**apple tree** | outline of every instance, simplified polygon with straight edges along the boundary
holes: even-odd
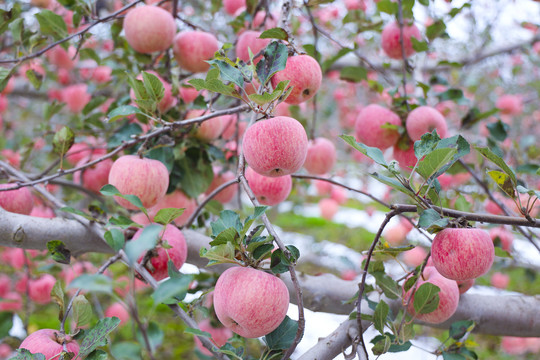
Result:
[[[539,93],[540,38],[536,15],[540,7],[535,1],[343,0],[213,0],[209,1],[147,0],[7,0],[0,5],[0,175],[0,359],[302,359],[365,358],[399,352],[411,355],[415,348],[444,359],[533,358],[540,352],[539,243],[540,152],[537,141],[540,130],[540,113],[534,106]],[[340,315],[339,325],[329,328],[314,320],[313,311]],[[324,330],[324,337],[310,342],[314,330]]]

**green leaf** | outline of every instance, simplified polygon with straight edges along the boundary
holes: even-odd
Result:
[[[452,323],[449,330],[449,336],[456,340],[458,340],[462,338],[466,334],[472,331],[475,326],[475,322],[472,320],[463,320]]]
[[[513,258],[510,253],[497,246],[495,248],[495,256],[499,257],[512,258]]]
[[[220,214],[220,218],[211,223],[212,233],[214,237],[218,235],[225,230],[229,228],[234,228],[237,232],[241,232],[243,228],[239,215],[235,212],[231,210],[223,210]]]
[[[489,131],[491,136],[498,141],[503,141],[507,138],[510,127],[508,124],[502,122],[502,121],[498,120],[497,122],[491,123],[486,126],[487,127]]]
[[[66,248],[65,244],[59,240],[54,240],[46,242],[47,248],[53,260],[59,263],[64,264],[70,264],[71,254],[70,250]]]
[[[378,2],[377,3],[377,9],[379,12],[383,12],[392,15],[397,14],[399,9],[398,4],[390,0],[382,0]]]
[[[453,101],[460,105],[467,104],[468,100],[464,97],[463,91],[460,89],[452,88],[436,95],[440,102],[444,101],[449,100]]]
[[[274,350],[280,350],[289,348],[293,344],[296,334],[298,327],[298,322],[293,320],[287,316],[286,316],[282,323],[273,331],[265,336],[265,340],[269,349]]]
[[[439,304],[439,296],[440,288],[432,283],[426,282],[417,288],[414,294],[414,300],[413,304],[415,312],[418,314],[425,314],[430,313],[436,310]]]
[[[184,212],[185,208],[164,208],[159,210],[157,214],[155,216],[153,221],[160,224],[165,225],[172,223],[177,217],[181,216]]]
[[[398,299],[401,295],[401,290],[398,284],[390,277],[384,273],[380,272],[374,272],[372,274],[376,280],[376,284],[381,288],[386,296],[391,299]]]
[[[442,353],[443,359],[444,360],[466,360],[468,359],[464,356],[456,353],[451,353],[443,351]]]
[[[435,130],[431,133],[426,133],[421,136],[421,140],[416,141],[414,144],[415,157],[419,160],[434,150],[437,146],[441,139]]]
[[[338,52],[327,59],[321,64],[321,68],[323,73],[326,73],[327,70],[330,69],[333,64],[338,60],[349,53],[354,51],[354,49],[348,48],[343,48],[338,51]]]
[[[13,313],[9,312],[0,312],[0,339],[2,339],[8,336],[10,331],[13,326]]]
[[[14,357],[10,358],[10,360],[47,360],[43,354],[39,353],[33,354],[28,351],[29,350],[22,348],[24,349],[17,349],[17,355]]]
[[[132,140],[132,135],[138,135],[142,133],[142,129],[140,125],[135,123],[128,123],[119,129],[109,138],[108,143],[108,148],[114,148],[121,145],[126,141]]]
[[[172,278],[172,277],[165,281],[159,284],[159,286],[155,289],[153,294],[151,295],[155,303],[165,303],[167,304],[182,301],[185,297],[193,280],[193,275],[185,275],[181,274],[180,277]]]
[[[461,127],[465,129],[468,129],[481,120],[489,117],[495,114],[500,110],[496,108],[495,108],[486,112],[481,113],[479,109],[474,107],[468,111],[468,113],[462,118],[461,123]],[[463,66],[460,64],[457,65],[461,68]]]
[[[374,312],[373,317],[373,321],[375,329],[377,329],[380,333],[384,335],[384,328],[389,311],[390,310],[388,304],[386,304],[382,299],[377,305]]]
[[[387,335],[385,334],[384,336],[382,335],[375,337],[371,342],[375,344],[372,348],[372,351],[374,355],[380,355],[386,353],[389,349],[392,343],[392,342],[391,338]]]
[[[425,156],[418,164],[417,168],[417,172],[425,179],[429,179],[439,171],[442,167],[450,162],[458,152],[456,149],[448,148],[442,148],[434,150],[430,153]]]
[[[178,187],[190,197],[195,198],[205,191],[211,183],[214,177],[212,165],[207,152],[203,151],[199,148],[190,148],[184,152],[183,156],[175,161],[172,173],[171,172],[172,178],[176,178],[179,185]]]
[[[271,255],[272,250],[274,249],[274,245],[273,244],[269,244],[253,243],[253,242],[249,244],[251,245],[256,244],[260,244],[252,252],[253,257],[257,260],[261,260],[266,258]],[[250,251],[249,246],[248,247],[248,251]]]
[[[80,289],[91,292],[100,292],[112,294],[113,286],[112,279],[105,275],[101,274],[82,274],[76,278],[69,284],[68,289]]]
[[[347,66],[343,68],[342,68],[340,72],[340,79],[343,80],[354,82],[359,82],[363,80],[367,80],[367,69],[363,67],[359,66]]]
[[[232,243],[233,245],[237,243],[240,236],[239,235],[238,231],[234,228],[231,227],[224,230],[216,236],[212,242],[210,242],[210,245],[213,246],[229,243]]]
[[[516,197],[515,187],[514,186],[509,175],[503,172],[495,170],[490,170],[492,171],[488,171],[488,174],[501,190],[502,190],[510,197],[515,199]]]
[[[165,91],[162,81],[155,75],[148,72],[144,71],[142,72],[143,84],[145,89],[150,98],[155,102],[156,106],[163,98]]]
[[[271,42],[265,49],[263,56],[259,61],[256,66],[256,72],[262,86],[266,85],[273,75],[279,71],[284,70],[286,65],[288,56],[288,52],[287,47],[283,44],[279,42]]]
[[[118,229],[111,229],[107,231],[106,231],[104,235],[104,237],[109,246],[116,252],[120,250],[124,247],[125,241],[124,233]]]
[[[210,333],[196,329],[188,327],[184,329],[184,333],[191,334],[197,336],[203,336],[209,338],[213,337],[212,336]]]
[[[481,154],[486,158],[494,163],[498,166],[508,175],[509,175],[513,185],[517,187],[517,180],[514,172],[505,162],[502,158],[493,153],[490,149],[486,147],[485,148],[474,146],[475,150],[479,152]]]
[[[428,50],[429,49],[428,44],[427,42],[419,40],[412,36],[410,39],[412,43],[413,49],[417,52],[423,52]]]
[[[226,243],[218,246],[214,246],[209,250],[201,247],[200,256],[204,257],[210,260],[208,266],[214,265],[222,263],[237,263],[234,259],[235,251],[234,245],[231,243]]]
[[[106,184],[100,189],[100,193],[105,196],[117,196],[127,200],[128,201],[135,206],[140,209],[144,212],[146,212],[143,205],[141,201],[138,197],[134,195],[128,194],[125,195],[120,193],[120,192],[117,188],[110,184]]]
[[[257,104],[257,105],[262,106],[267,104],[276,100],[282,96],[286,88],[291,81],[287,80],[285,81],[281,81],[275,88],[272,93],[264,92],[263,94],[259,94],[255,93],[248,95],[249,99]],[[288,89],[291,90],[285,93],[292,91],[292,87]],[[283,97],[286,98],[286,96]]]
[[[35,15],[40,25],[40,30],[42,34],[52,36],[55,40],[59,40],[68,36],[67,27],[62,17],[53,12],[49,10],[43,10]]]
[[[3,91],[7,84],[10,78],[15,71],[16,70],[16,66],[14,66],[14,67],[10,69],[2,67],[0,67],[0,92]]]
[[[254,213],[246,218],[245,222],[241,231],[242,234],[248,233],[247,232],[255,220],[259,218],[269,207],[267,206],[256,206],[254,209]]]
[[[51,291],[51,300],[59,306],[59,315],[58,317],[61,322],[64,316],[64,310],[65,302],[63,288],[62,290],[62,285],[60,281],[56,281]],[[0,338],[2,338],[1,334]]]
[[[380,182],[389,186],[396,190],[400,191],[401,192],[410,196],[415,196],[414,192],[408,189],[404,186],[397,180],[395,178],[391,178],[389,177],[375,172],[370,174],[369,175]]]
[[[192,79],[187,82],[195,87],[199,91],[205,89],[214,92],[229,96],[235,97],[241,99],[242,97],[235,88],[233,83],[226,85],[219,79],[212,79],[208,80],[198,79]]]
[[[445,34],[446,28],[446,24],[441,18],[430,25],[426,28],[426,35],[430,41],[434,40],[436,38],[441,36]]]
[[[442,218],[438,212],[432,209],[426,209],[420,213],[420,217],[418,223],[419,226],[425,229],[431,230],[431,229],[435,230],[439,230],[445,227],[448,223],[448,218]]]
[[[212,60],[207,62],[218,69],[219,69],[221,78],[222,80],[231,82],[241,88],[245,87],[244,86],[244,77],[241,71],[237,68],[232,66],[225,61],[219,60]]]
[[[120,321],[118,318],[115,317],[111,318],[106,318],[100,319],[96,325],[90,330],[86,334],[80,345],[79,356],[80,358],[84,358],[98,347],[103,346],[107,344],[107,335],[111,332],[119,325]]]
[[[288,35],[286,31],[282,28],[278,27],[276,27],[263,31],[259,37],[261,39],[266,39],[268,38],[281,40],[288,41]]]
[[[127,242],[125,247],[125,251],[130,262],[132,264],[136,262],[140,256],[144,255],[145,252],[155,247],[160,236],[161,231],[163,230],[163,226],[152,224],[145,227],[142,232],[140,236],[135,240]]]
[[[85,360],[106,360],[108,359],[108,355],[105,351],[101,350],[97,349],[99,350],[95,350],[88,355]],[[63,359],[58,359],[61,360]]]
[[[27,78],[35,89],[38,90],[40,89],[43,80],[43,76],[32,69],[30,69],[25,72]]]
[[[135,342],[116,342],[112,344],[111,353],[116,360],[142,360],[141,353],[142,349],[141,345]]]
[[[388,165],[381,150],[375,147],[370,147],[362,143],[357,142],[353,136],[345,135],[338,136],[345,141],[345,142],[371,159],[376,163],[388,169]]]
[[[133,114],[142,114],[142,111],[138,108],[134,106],[128,105],[124,105],[118,107],[108,113],[107,117],[109,122],[112,122],[124,117],[126,117]]]
[[[73,301],[72,314],[73,320],[78,328],[89,324],[93,316],[92,308],[90,304],[84,295],[78,295]]]
[[[53,138],[53,150],[62,157],[64,156],[74,143],[75,136],[72,130],[68,127],[65,126],[60,129],[60,131],[56,132]]]

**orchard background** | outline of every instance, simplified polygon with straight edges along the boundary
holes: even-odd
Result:
[[[0,359],[176,359],[180,358],[261,359],[403,358],[484,359],[537,358],[540,351],[540,241],[538,237],[540,113],[536,106],[540,89],[540,5],[534,1],[248,0],[176,1],[7,0],[0,4],[0,175]],[[431,244],[436,234],[450,234],[450,250],[443,254]],[[333,313],[340,324],[330,327],[311,312]],[[444,277],[474,269],[460,285]],[[471,233],[470,227],[480,228],[471,243],[460,231]]]

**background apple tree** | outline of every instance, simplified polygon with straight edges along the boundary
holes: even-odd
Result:
[[[391,353],[434,355],[447,359],[537,358],[540,349],[540,301],[538,217],[540,112],[535,108],[540,90],[539,4],[533,1],[325,0],[134,1],[120,0],[7,0],[0,4],[0,175],[0,359],[178,359],[299,359],[366,358]],[[314,318],[313,311],[340,315],[340,324],[331,328]],[[39,334],[33,345],[21,342],[31,334]]]

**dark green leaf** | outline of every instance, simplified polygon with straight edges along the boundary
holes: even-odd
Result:
[[[43,10],[35,15],[40,25],[40,29],[42,34],[47,35],[51,35],[56,41],[68,36],[67,28],[66,24],[61,16],[49,10]]]
[[[118,229],[112,229],[105,232],[104,237],[109,246],[116,252],[120,250],[124,247],[125,241],[124,233]]]
[[[107,344],[107,335],[111,332],[119,325],[120,321],[118,318],[114,317],[115,318],[106,318],[100,319],[96,325],[90,330],[86,334],[80,346],[79,355],[80,358],[84,358],[98,347],[103,346]]]
[[[377,9],[379,12],[383,12],[392,15],[397,14],[399,9],[398,4],[390,0],[382,0],[378,2],[377,3]]]
[[[357,142],[353,136],[345,135],[338,136],[341,138],[348,144],[363,154],[367,156],[378,164],[388,169],[388,165],[381,150],[375,147],[370,147],[361,143]]]
[[[446,30],[446,26],[445,22],[441,19],[439,19],[432,24],[427,27],[426,30],[426,35],[430,41],[444,34]]]
[[[265,336],[265,340],[268,346],[271,350],[279,350],[286,349],[290,347],[294,341],[295,336],[298,328],[298,322],[293,320],[287,316],[286,316],[282,323],[272,332]]]
[[[465,356],[456,353],[442,352],[443,360],[467,360]]]
[[[235,212],[231,210],[223,210],[220,214],[220,218],[211,223],[212,231],[214,237],[218,235],[225,230],[229,228],[234,228],[237,232],[241,232],[243,228],[239,215]]]
[[[279,42],[271,42],[265,49],[263,56],[257,64],[256,67],[256,72],[262,86],[266,84],[276,72],[284,70],[286,65],[288,56],[288,52],[287,47],[283,44]]]
[[[414,296],[414,300],[413,304],[415,312],[418,314],[425,314],[430,313],[437,309],[439,302],[439,296],[440,288],[437,286],[428,282],[425,282],[416,289]]]
[[[487,147],[483,148],[475,146],[474,148],[486,158],[494,163],[502,169],[506,174],[510,176],[510,180],[511,179],[514,186],[517,186],[517,180],[514,172],[505,162],[501,157],[495,154],[488,148]]]
[[[90,304],[86,298],[82,295],[78,295],[73,301],[72,314],[73,320],[77,327],[81,327],[90,323],[93,315],[92,308]]]
[[[411,36],[410,40],[411,40],[413,48],[416,52],[423,52],[428,50],[429,49],[428,44],[427,42],[419,40],[412,36]]]
[[[396,281],[395,281],[390,277],[384,273],[376,272],[371,274],[376,278],[376,284],[381,288],[386,296],[391,299],[398,299],[401,295],[401,290],[399,286]]]
[[[11,329],[12,329],[13,325],[13,313],[9,312],[0,312],[0,339],[2,339],[8,336]]]
[[[221,78],[222,80],[230,82],[236,85],[241,88],[245,87],[244,86],[244,77],[241,71],[237,68],[232,66],[225,61],[219,60],[212,60],[207,62],[219,69]]]
[[[175,219],[183,214],[185,209],[183,208],[177,209],[179,208],[164,208],[159,210],[157,214],[155,216],[153,221],[160,224],[165,225],[172,223]]]
[[[419,140],[414,143],[414,147],[415,155],[418,160],[422,159],[423,157],[431,152],[436,148],[438,144],[441,139],[435,130],[431,133],[427,133],[421,136],[421,140]]]
[[[9,359],[11,360],[47,360],[44,355],[40,353],[35,354],[29,353],[31,352],[24,348],[22,349],[17,349],[17,355],[13,357]]]
[[[238,243],[239,235],[238,231],[234,228],[230,227],[218,234],[210,244],[211,246],[215,246],[228,243],[232,243],[234,245]]]
[[[53,260],[59,263],[64,264],[70,264],[71,254],[70,250],[66,248],[65,244],[59,240],[53,240],[47,242],[47,248]]]
[[[112,122],[121,118],[134,114],[142,114],[141,110],[139,108],[129,105],[122,105],[124,106],[120,106],[109,112],[108,116],[109,120],[107,121]]]
[[[89,354],[86,358],[85,360],[107,360],[108,358],[108,356],[106,352],[102,350],[95,350]],[[63,359],[58,359],[61,360]]]
[[[442,167],[450,162],[458,152],[456,149],[448,148],[439,148],[434,150],[428,154],[419,162],[417,167],[417,171],[424,179],[428,179],[437,174],[437,173]]]
[[[340,72],[340,79],[348,81],[357,82],[359,82],[363,80],[367,80],[367,69],[363,67],[357,66],[348,66],[343,68]]]
[[[162,81],[155,75],[151,73],[143,71],[142,73],[143,83],[145,89],[150,99],[154,101],[156,105],[162,100],[164,95],[165,91]]]
[[[259,37],[261,39],[266,39],[268,38],[281,40],[288,41],[288,35],[286,31],[282,28],[276,27],[277,28],[273,28],[263,31]]]
[[[452,323],[449,330],[449,336],[456,340],[458,340],[462,338],[466,333],[471,332],[475,325],[475,323],[473,320],[463,320]]]
[[[109,138],[108,143],[108,148],[114,148],[123,144],[123,142],[132,140],[132,135],[137,135],[142,133],[142,129],[140,125],[135,123],[128,123],[119,129]]]
[[[388,304],[386,304],[382,299],[377,305],[374,312],[373,317],[373,321],[375,329],[376,329],[382,334],[384,334],[384,327],[386,323],[386,320],[390,310]]]
[[[171,278],[159,284],[152,295],[152,297],[156,303],[175,303],[183,300],[185,297],[189,288],[189,287],[193,280],[193,275],[180,275],[180,277],[175,278]]]
[[[498,141],[503,141],[507,138],[510,127],[509,125],[499,120],[499,121],[492,123],[488,124],[487,127],[489,131],[491,136]]]

